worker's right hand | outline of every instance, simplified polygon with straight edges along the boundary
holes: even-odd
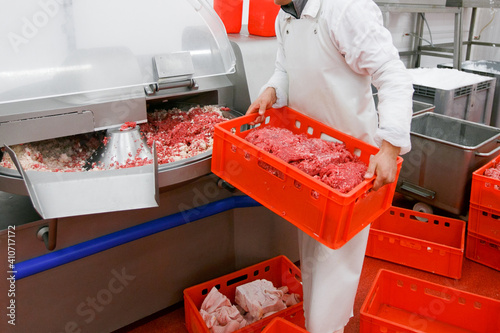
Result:
[[[246,113],[246,115],[255,113],[259,114],[251,125],[264,121],[265,117],[264,115],[266,110],[272,107],[275,103],[277,99],[276,94],[275,88],[271,87],[267,87],[261,94],[249,107]]]
[[[396,179],[397,171],[397,158],[400,152],[400,148],[393,145],[387,141],[383,140],[382,144],[379,151],[376,155],[371,155],[369,165],[364,178],[370,178],[376,175],[376,177],[372,190],[377,191],[381,187],[387,184],[393,183]]]

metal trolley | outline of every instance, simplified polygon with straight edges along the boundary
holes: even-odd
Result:
[[[397,191],[430,206],[421,206],[424,212],[432,213],[432,207],[436,207],[456,215],[463,215],[467,213],[473,171],[485,164],[496,156],[500,154],[500,129],[493,127],[449,116],[433,113],[425,113],[412,117],[411,136],[412,150],[403,156],[404,160],[398,181]]]

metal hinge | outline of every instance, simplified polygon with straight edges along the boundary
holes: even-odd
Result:
[[[196,81],[192,78],[194,74],[194,68],[190,52],[185,51],[159,55],[156,55],[153,59],[154,70],[155,78],[157,82],[146,87],[145,86],[146,95],[152,95],[161,90],[179,88],[197,89],[198,87]]]

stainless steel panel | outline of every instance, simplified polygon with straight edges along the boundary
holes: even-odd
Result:
[[[0,123],[0,142],[4,145],[12,145],[54,138],[54,132],[61,136],[67,136],[75,134],[81,134],[94,131],[94,118],[91,111],[84,111],[82,112],[74,112],[47,117],[26,119]]]
[[[134,121],[140,123],[146,122],[146,102],[143,89],[128,88],[106,93],[93,93],[35,100],[21,101],[14,103],[0,103],[0,147],[5,144],[10,145],[31,142],[77,134],[92,132],[118,126],[127,121]]]
[[[435,110],[435,106],[431,104],[417,101],[413,100],[413,116],[428,112],[432,112]]]
[[[248,28],[245,24],[239,34],[229,34],[228,36],[232,43],[237,46],[238,52],[241,57],[249,92],[251,101],[255,100],[258,96],[261,88],[269,79],[273,73],[275,68],[275,60],[278,47],[276,38],[272,37],[264,37],[249,35]],[[246,108],[242,110],[240,111],[246,111]],[[248,102],[247,108],[250,104]]]

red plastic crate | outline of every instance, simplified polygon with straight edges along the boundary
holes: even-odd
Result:
[[[468,232],[467,236],[466,255],[467,258],[482,264],[500,271],[500,242],[493,240],[483,236]]]
[[[244,139],[248,132],[249,125],[257,115],[246,115],[215,125],[212,159],[212,172],[228,182],[328,247],[336,249],[342,246],[390,207],[393,199],[396,183],[387,185],[376,191],[372,191],[374,178],[364,181],[349,193],[344,194],[313,178],[297,168],[258,148]],[[379,149],[336,130],[328,127],[317,121],[287,107],[279,109],[266,110],[266,120],[259,126],[271,126],[289,129],[296,134],[306,134],[310,137],[344,142],[349,151],[359,156],[360,160],[367,164],[371,155],[375,155]],[[264,169],[262,162],[279,171],[280,177]],[[398,176],[402,163],[402,158],[398,157]]]
[[[471,192],[470,203],[482,206],[485,208],[500,211],[500,180],[490,177],[484,176],[484,171],[500,163],[500,155],[477,170],[473,172],[472,177]]]
[[[470,332],[483,333],[500,332],[500,301],[452,288],[447,285],[441,285],[386,270],[380,270],[369,292],[362,305],[360,312],[360,333],[367,333],[384,332],[389,333],[412,332],[459,333]]]
[[[264,333],[308,333],[305,329],[294,324],[289,321],[282,318],[276,318],[271,321],[271,323],[261,332]]]
[[[414,211],[393,206],[372,223],[367,246],[366,255],[438,274],[457,279],[461,277],[464,249],[466,225],[465,221]]]
[[[265,279],[272,282],[275,287],[288,286],[289,292],[299,294],[301,298],[303,297],[300,271],[289,259],[284,256],[279,256],[263,262],[240,270],[232,273],[186,289],[184,291],[184,297],[185,317],[187,330],[191,333],[210,333],[199,312],[199,310],[206,296],[214,286],[234,304],[235,292],[237,286],[260,279]],[[235,331],[235,333],[248,333],[259,332],[276,317],[282,317],[299,325],[304,325],[303,306],[303,302],[296,304],[247,326]]]
[[[493,241],[500,242],[500,211],[496,211],[491,209],[487,209],[481,206],[470,204],[468,224],[468,231],[478,235],[486,237],[493,240]]]

